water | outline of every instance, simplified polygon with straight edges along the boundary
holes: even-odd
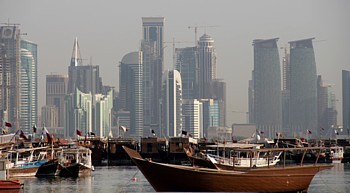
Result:
[[[62,178],[58,177],[54,178],[23,178],[21,179],[25,184],[23,192],[28,193],[57,193],[61,192],[70,193],[76,192],[91,193],[101,193],[124,192],[154,192],[153,188],[139,171],[136,166],[132,166],[128,167],[124,166],[115,166],[111,167],[96,167],[92,177],[86,177],[74,179],[70,178]],[[350,193],[350,165],[336,164],[332,169],[321,171],[315,176],[308,189],[308,193],[327,193],[331,192],[340,193]]]

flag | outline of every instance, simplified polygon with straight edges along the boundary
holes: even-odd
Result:
[[[307,130],[307,134],[311,134],[313,133],[309,130]]]
[[[189,137],[192,137],[191,133],[190,135],[189,133]]]
[[[336,135],[339,135],[338,131],[336,130],[334,130]]]
[[[89,132],[90,137],[91,136],[95,136],[95,133],[93,132]]]
[[[12,127],[12,124],[9,122],[5,122],[5,126],[8,127]]]
[[[184,130],[183,129],[181,134],[186,136],[187,135],[187,131]]]
[[[28,139],[25,135],[23,131],[21,129],[20,134],[19,136],[25,140],[29,140]]]
[[[82,131],[81,131],[77,129],[76,132],[76,133],[78,136],[82,136]]]
[[[264,131],[259,131],[260,134],[264,134]]]
[[[156,135],[154,130],[152,128],[151,132],[154,137]]]
[[[124,126],[118,126],[120,127],[118,128],[123,130],[123,132],[127,132],[129,130]]]
[[[37,129],[36,125],[34,124],[32,128],[33,129],[33,133],[36,133]]]
[[[321,129],[324,130],[323,126]]]
[[[48,143],[52,142],[53,138],[52,136],[46,128],[47,127],[43,127],[42,136],[45,134],[46,134],[48,141]]]

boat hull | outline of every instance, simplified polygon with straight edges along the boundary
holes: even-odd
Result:
[[[23,183],[22,183],[18,180],[0,180],[0,190],[14,190],[19,189],[23,187]]]
[[[72,177],[74,178],[86,176],[91,176],[92,169],[91,168],[78,163],[70,165],[69,166],[65,166],[60,164],[60,169],[59,176],[64,177]]]
[[[58,164],[58,160],[51,160],[47,162],[40,166],[36,174],[36,176],[57,176],[59,175]]]
[[[284,168],[274,169],[271,173],[271,168],[265,169],[250,170],[253,172],[246,172],[223,170],[219,170],[167,164],[158,163],[143,159],[138,156],[131,156],[136,153],[129,149],[124,149],[131,154],[129,154],[134,162],[156,191],[173,192],[255,192],[294,192],[307,190],[308,187],[315,174],[320,170],[332,167],[332,166],[301,166],[288,169]]]
[[[19,168],[21,167],[15,168],[10,168],[9,171],[9,176],[10,178],[17,177],[31,177],[35,176],[38,170],[39,166],[38,167],[24,168]]]

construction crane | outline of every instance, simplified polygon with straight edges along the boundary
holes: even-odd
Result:
[[[173,49],[173,69],[175,69],[175,43],[193,43],[193,41],[175,41],[175,38],[173,38],[173,41],[167,41],[162,43],[172,43]]]
[[[206,30],[206,28],[217,27],[219,26],[200,26],[194,25],[196,26],[188,26],[188,29],[190,29],[194,28],[195,38],[195,46],[197,46],[197,29],[200,28],[205,28],[205,32]]]

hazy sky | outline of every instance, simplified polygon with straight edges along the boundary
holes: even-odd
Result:
[[[332,84],[338,100],[337,104],[339,116],[341,112],[341,69],[350,70],[350,0],[295,0],[291,1],[277,0],[175,0],[171,1],[161,0],[94,1],[82,0],[61,0],[57,1],[37,0],[0,0],[0,22],[20,23],[22,33],[28,33],[23,38],[30,40],[38,44],[39,76],[39,108],[45,104],[45,76],[50,73],[67,74],[75,37],[78,37],[82,56],[86,65],[92,57],[92,64],[100,66],[100,72],[104,84],[118,87],[119,72],[118,65],[124,55],[128,53],[139,49],[142,36],[142,17],[155,16],[165,16],[165,24],[164,31],[165,41],[194,41],[194,31],[187,26],[218,26],[207,28],[198,28],[198,38],[205,32],[214,39],[217,55],[217,77],[225,80],[227,84],[227,97],[228,103],[227,124],[236,123],[244,123],[246,119],[245,113],[232,113],[231,111],[247,111],[248,80],[250,80],[253,67],[253,50],[252,43],[253,39],[263,39],[279,37],[278,46],[283,47],[290,41],[314,37],[316,38],[314,45],[317,68],[317,73],[323,76],[325,83]],[[172,43],[167,43],[165,50],[165,69],[172,68]],[[194,46],[194,43],[177,43],[176,47]],[[283,49],[279,55],[283,57]],[[340,124],[341,116],[337,120]]]

